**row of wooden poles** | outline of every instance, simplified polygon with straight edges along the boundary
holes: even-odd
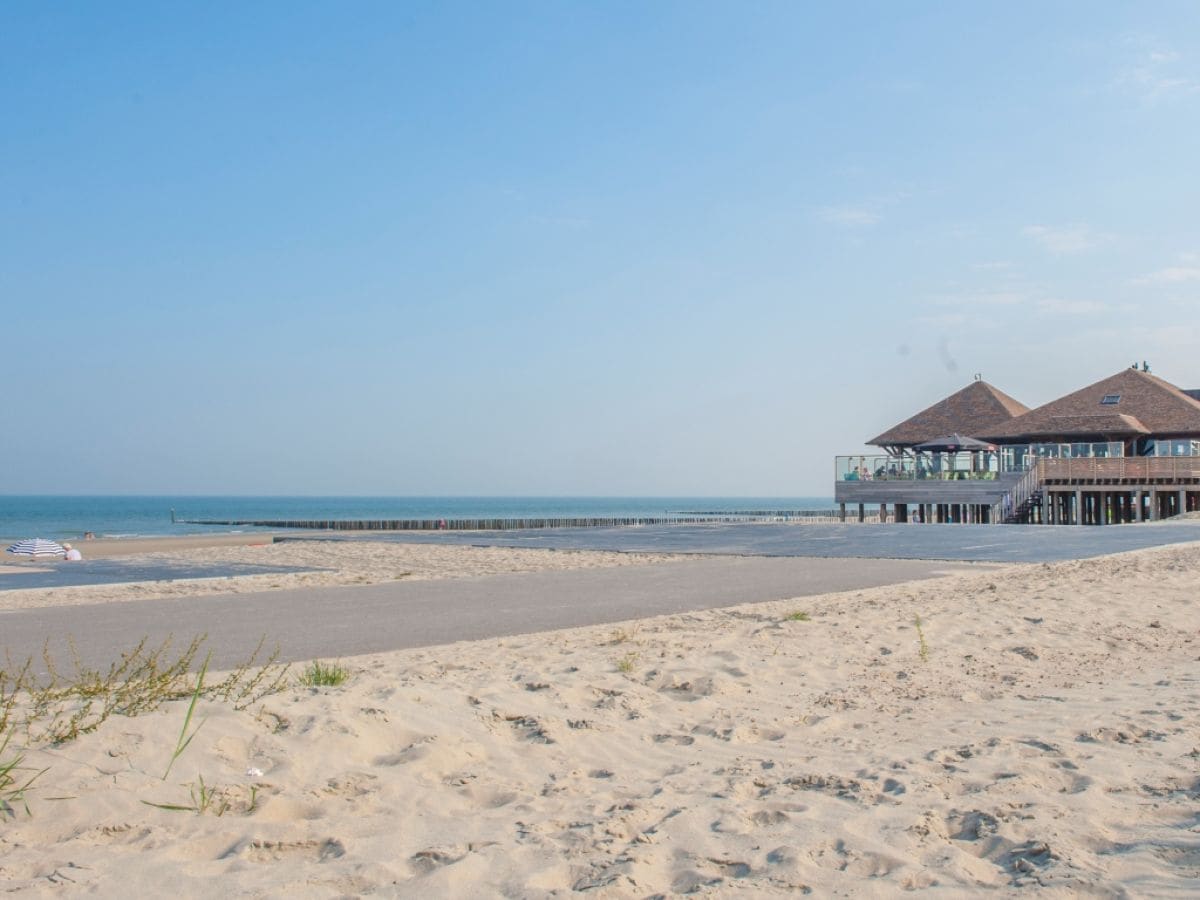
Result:
[[[278,529],[306,529],[348,531],[516,530],[547,528],[613,527],[624,526],[677,524],[701,524],[717,522],[748,522],[782,518],[835,520],[839,514],[834,510],[797,510],[791,511],[698,514],[655,517],[600,517],[441,519],[329,520],[201,520],[175,519],[176,524],[216,526],[248,526]]]

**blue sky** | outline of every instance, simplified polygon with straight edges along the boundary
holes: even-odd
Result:
[[[0,492],[699,495],[830,495],[834,457],[968,383],[975,372],[1032,407],[1142,360],[1180,387],[1200,387],[1200,178],[1200,8],[1190,3],[863,4],[560,3],[535,4],[5,4],[0,10],[0,287],[4,319]]]

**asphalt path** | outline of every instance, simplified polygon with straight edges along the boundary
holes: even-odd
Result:
[[[847,525],[759,523],[726,523],[604,528],[573,528],[480,532],[376,532],[368,534],[286,535],[275,540],[363,540],[609,551],[780,556],[785,557],[924,559],[1031,563],[1080,559],[1168,544],[1200,540],[1200,522],[1109,526],[852,524]]]
[[[283,590],[256,593],[133,601],[0,612],[0,655],[18,664],[31,656],[37,665],[44,644],[60,664],[70,663],[72,640],[83,665],[105,669],[145,636],[153,646],[170,636],[178,647],[203,634],[215,668],[230,668],[246,661],[261,637],[269,649],[278,646],[283,661],[325,659],[628,620],[638,618],[877,586],[933,577],[965,566],[933,561],[748,557],[727,557],[612,568],[500,575],[474,578]]]
[[[219,562],[207,563],[181,559],[156,559],[151,562],[116,557],[68,562],[63,560],[39,560],[31,562],[2,561],[6,570],[0,578],[0,591],[92,585],[105,585],[143,582],[222,578],[268,574],[287,574],[316,571],[308,567]]]

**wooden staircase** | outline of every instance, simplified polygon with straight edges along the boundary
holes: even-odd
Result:
[[[1009,493],[1000,505],[1000,513],[993,520],[1006,524],[1025,524],[1031,521],[1033,510],[1041,507],[1043,492],[1043,467],[1039,461],[1030,467]]]

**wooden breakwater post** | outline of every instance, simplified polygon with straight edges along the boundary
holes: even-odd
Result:
[[[691,524],[718,524],[797,520],[835,521],[837,510],[795,510],[791,511],[756,511],[728,513],[701,513],[677,514],[655,517],[569,517],[426,519],[376,519],[372,520],[318,519],[255,520],[243,519],[179,519],[171,518],[174,523],[189,525],[253,527],[288,530],[365,531],[493,531],[562,528],[592,528]]]

